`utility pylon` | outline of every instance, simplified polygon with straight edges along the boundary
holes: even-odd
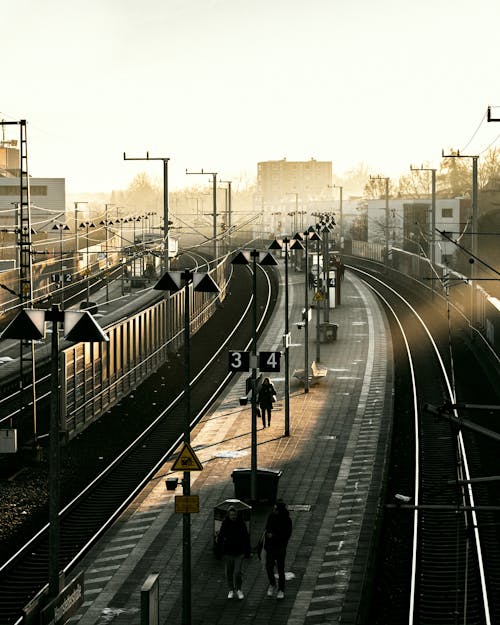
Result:
[[[430,227],[431,233],[430,237],[431,245],[430,253],[431,251],[431,263],[433,273],[435,271],[435,242],[436,220],[436,168],[426,168],[422,166],[418,168],[416,168],[410,165],[410,171],[430,171],[432,176],[431,181],[431,225]],[[434,295],[434,280],[431,280],[432,295]]]
[[[472,248],[472,253],[474,257],[478,257],[478,241],[477,237],[478,227],[478,208],[477,204],[478,184],[478,163],[479,155],[462,155],[459,150],[455,151],[445,155],[444,150],[442,150],[442,158],[472,158],[472,211],[471,226]],[[470,261],[471,271],[470,269],[471,290],[471,327],[474,328],[475,320],[475,308],[476,304],[475,289],[475,284],[476,272],[474,258]]]
[[[123,154],[124,160],[144,160],[148,161],[153,160],[162,161],[163,163],[163,229],[164,251],[162,273],[169,270],[169,228],[170,224],[169,219],[169,200],[168,177],[168,165],[170,158],[168,157],[150,157],[148,152],[146,152],[146,157],[127,157],[125,151]]]
[[[385,180],[385,265],[388,266],[389,260],[389,183],[390,179],[389,177],[375,176],[370,176],[370,180]]]
[[[17,225],[16,230],[17,234],[19,281],[19,296],[21,308],[33,308],[32,255],[32,238],[30,192],[28,164],[27,135],[26,120],[12,121],[1,120],[2,127],[6,125],[18,125],[20,129],[19,174],[19,196],[20,200],[17,206]],[[20,417],[22,417],[28,403],[26,399],[26,381],[24,377],[24,362],[30,362],[32,375],[33,413],[34,438],[33,443],[34,450],[38,449],[37,432],[36,401],[36,386],[34,341],[20,340],[20,354],[19,397]],[[29,348],[30,355],[26,356]]]
[[[226,184],[229,186],[225,189],[226,193],[226,197],[225,212],[226,212],[225,219],[228,234],[227,245],[228,250],[231,250],[231,240],[232,218],[232,180],[219,180],[219,184]]]
[[[217,225],[216,221],[217,217],[217,172],[206,172],[202,169],[198,172],[189,172],[186,168],[186,175],[208,175],[212,176],[213,205],[213,252],[214,262],[215,264],[218,256],[217,251]]]

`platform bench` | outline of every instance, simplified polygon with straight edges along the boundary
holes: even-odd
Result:
[[[313,361],[310,368],[308,373],[309,383],[313,384],[317,382],[322,378],[326,377],[328,371],[327,367],[322,366]],[[295,369],[292,375],[297,379],[304,383],[305,382],[304,369]]]

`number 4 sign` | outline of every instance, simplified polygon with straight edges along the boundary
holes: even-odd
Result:
[[[261,372],[280,372],[280,364],[281,352],[263,352],[259,352],[258,367]]]

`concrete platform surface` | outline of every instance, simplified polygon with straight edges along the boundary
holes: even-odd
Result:
[[[266,597],[267,581],[263,562],[255,554],[244,563],[243,600],[228,600],[223,563],[213,555],[214,507],[235,495],[232,470],[251,467],[251,408],[239,404],[247,374],[238,374],[214,406],[192,432],[191,444],[204,469],[191,474],[191,493],[199,496],[200,512],[191,515],[191,621],[192,625],[218,624],[295,625],[327,623],[353,624],[366,607],[362,589],[369,586],[376,527],[392,418],[393,373],[391,336],[385,316],[373,294],[358,278],[347,273],[342,284],[342,304],[329,312],[329,321],[339,325],[336,341],[319,344],[319,362],[329,372],[304,394],[303,384],[291,375],[294,369],[304,368],[304,331],[296,328],[304,303],[304,275],[293,273],[289,275],[290,365],[290,436],[284,437],[284,358],[281,373],[269,376],[276,386],[278,398],[269,429],[258,423],[257,467],[283,471],[278,483],[278,496],[286,501],[294,525],[286,556],[286,587],[284,600]],[[175,492],[165,489],[165,478],[172,475],[173,459],[160,470],[148,486],[95,548],[90,551],[76,571],[85,570],[85,602],[69,622],[81,625],[141,625],[141,588],[150,574],[159,574],[159,624],[181,625],[183,606],[183,515],[174,512],[174,497],[183,493],[180,485]],[[284,304],[282,294],[272,321],[258,345],[258,351],[280,351],[284,329]],[[256,546],[271,506],[261,502],[251,509],[251,545]],[[315,310],[309,329],[309,361],[317,360]]]

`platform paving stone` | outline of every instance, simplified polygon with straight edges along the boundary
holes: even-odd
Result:
[[[200,496],[200,513],[191,515],[192,625],[234,624],[313,625],[321,623],[355,623],[372,548],[372,532],[367,528],[375,525],[392,413],[392,349],[388,325],[374,296],[358,279],[347,273],[343,285],[342,305],[330,312],[330,321],[340,325],[336,342],[320,344],[320,365],[328,367],[328,375],[304,394],[302,384],[290,377],[290,437],[284,437],[284,373],[270,375],[277,389],[278,401],[270,428],[258,427],[258,466],[283,470],[278,491],[289,506],[294,528],[286,559],[287,580],[284,601],[268,598],[264,563],[254,555],[246,563],[243,586],[244,600],[227,600],[223,562],[215,559],[213,552],[214,506],[235,495],[231,475],[235,468],[249,468],[251,447],[250,406],[238,405],[247,374],[238,375],[192,433],[191,443],[204,469],[191,475],[191,492]],[[140,625],[140,588],[149,574],[157,571],[160,582],[160,624],[180,625],[182,608],[182,516],[174,513],[174,492],[165,489],[165,479],[171,470],[171,462],[162,467],[144,491],[79,566],[85,571],[85,604],[70,622],[82,625]],[[297,330],[293,322],[300,320],[304,297],[303,275],[291,274],[289,303],[292,344],[290,351],[290,371],[304,366],[304,331]],[[283,292],[271,323],[259,341],[258,350],[280,351],[284,329]],[[261,503],[252,509],[251,529],[252,545],[256,544],[271,506]],[[310,361],[316,357],[315,330],[316,315],[313,311],[309,349]]]

